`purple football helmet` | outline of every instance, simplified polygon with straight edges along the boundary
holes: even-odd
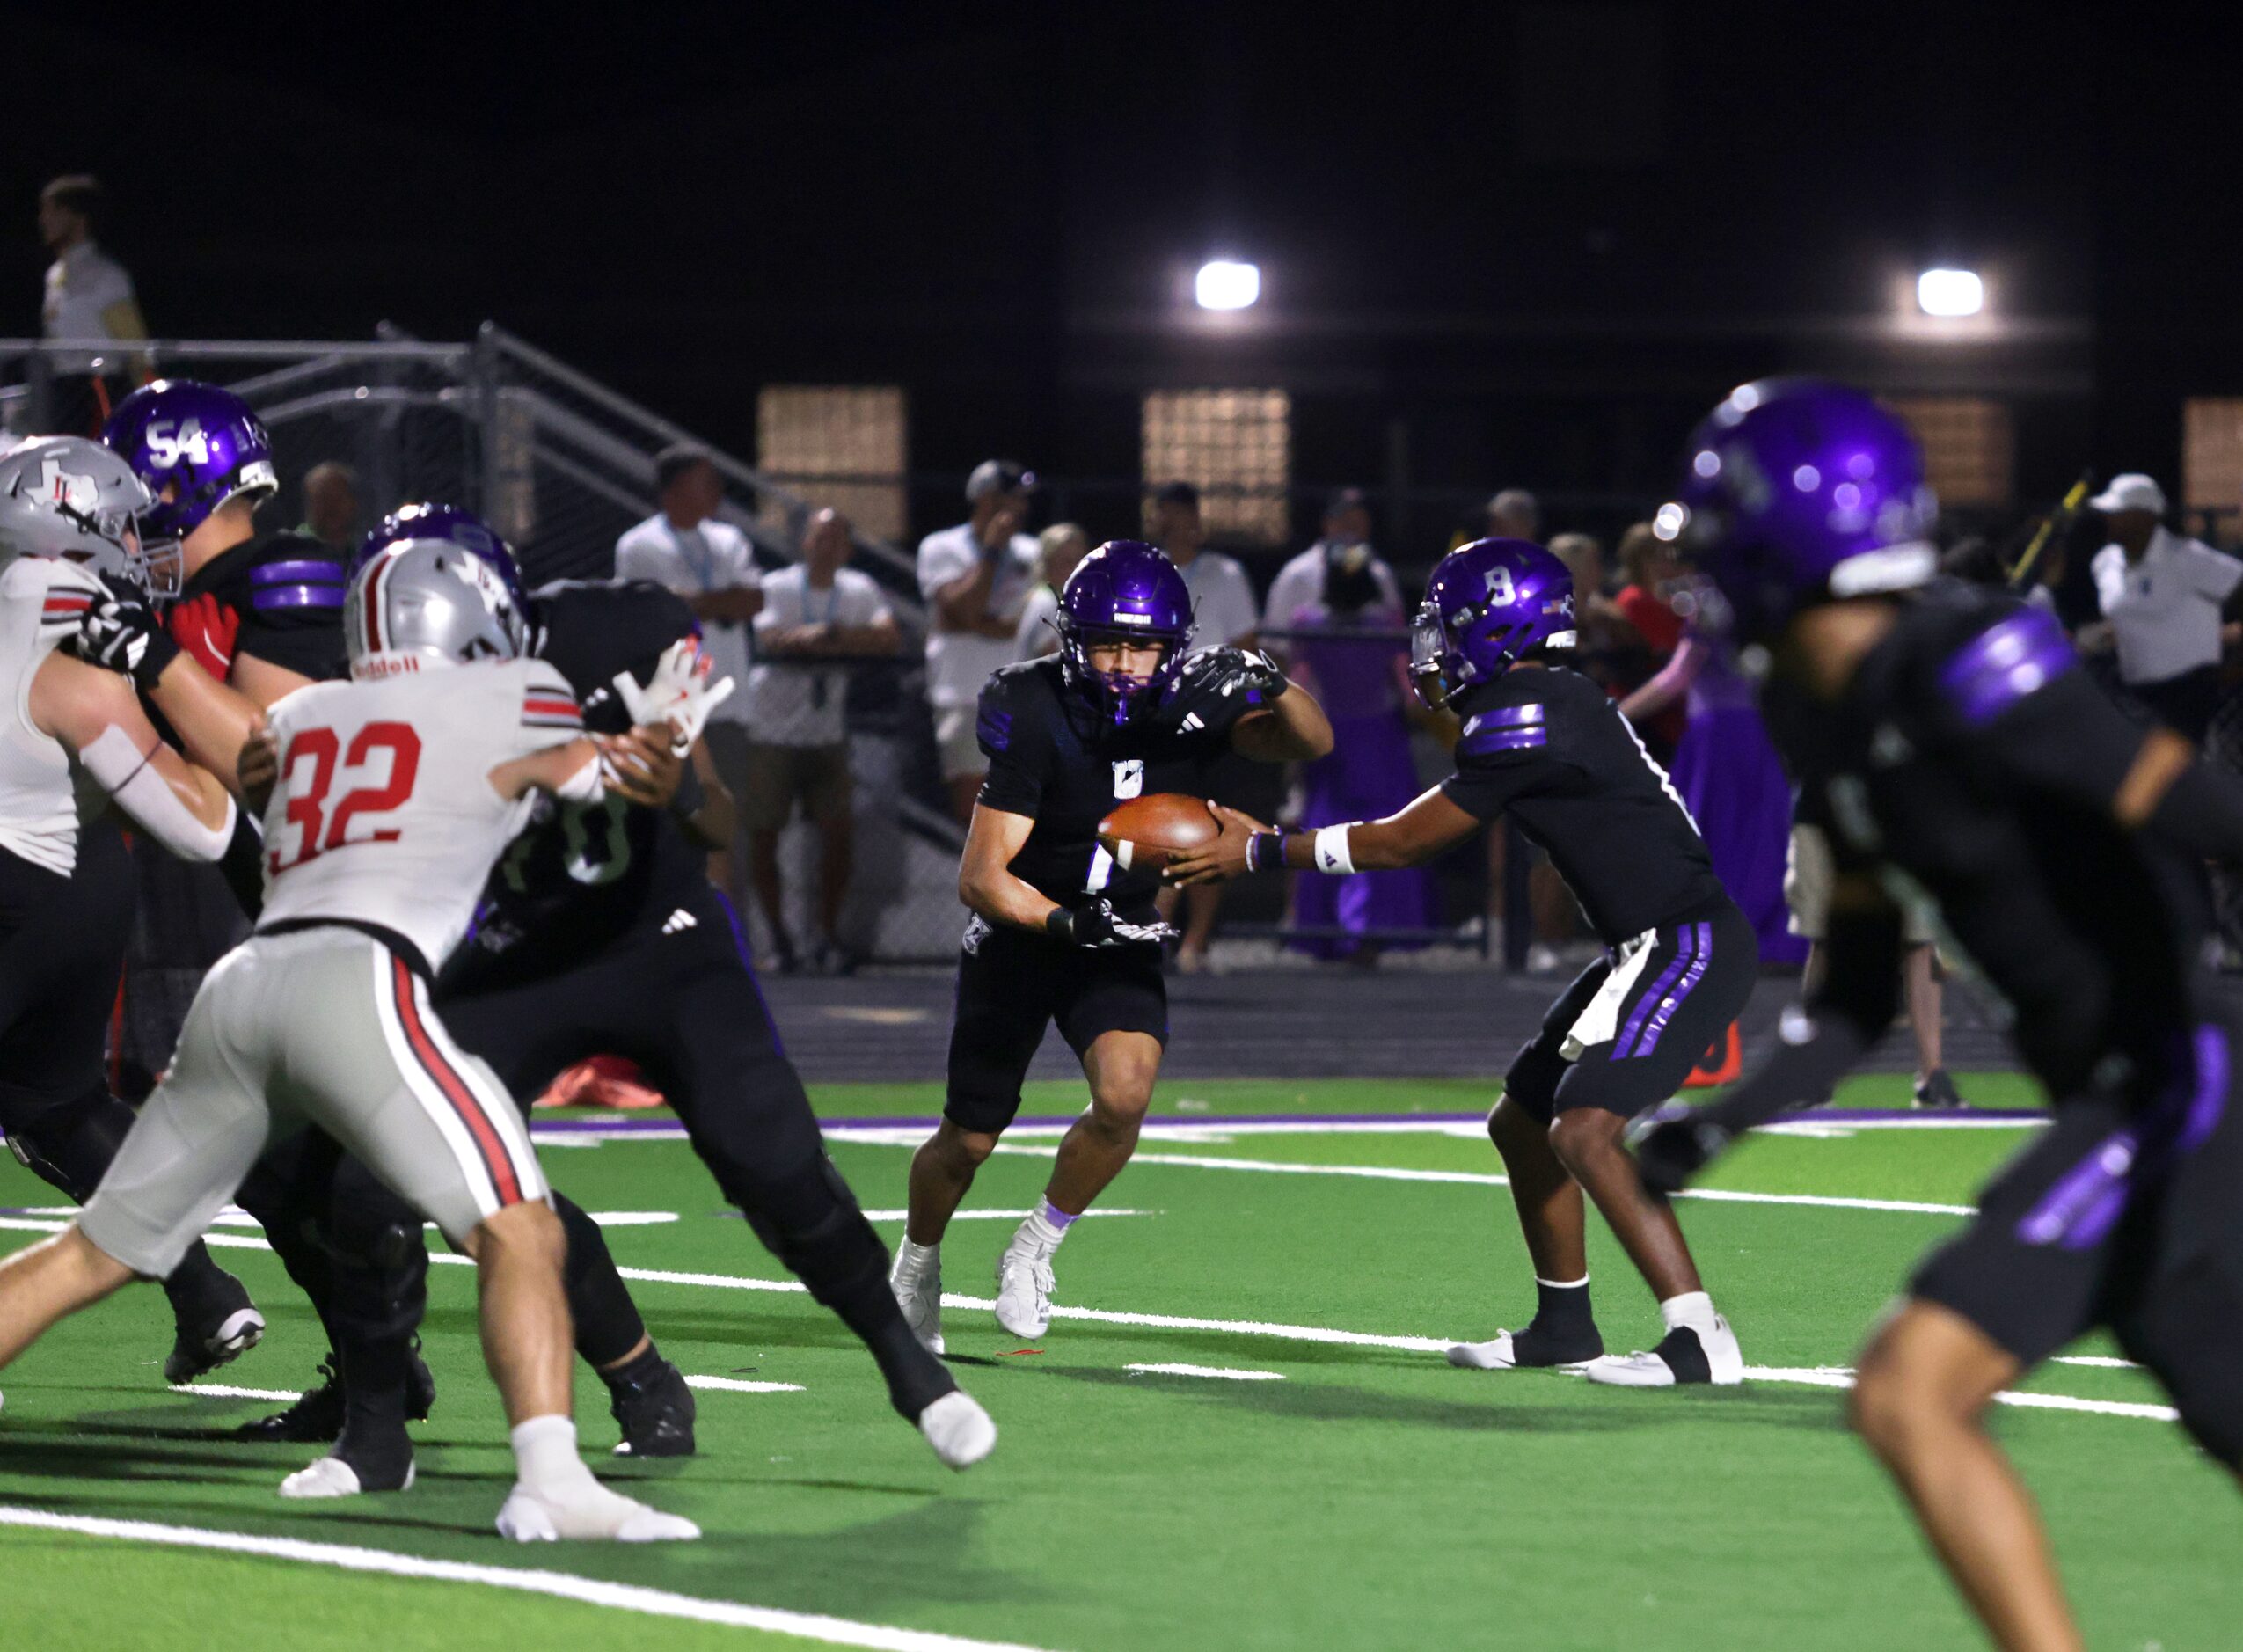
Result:
[[[1771,638],[1799,607],[1823,600],[1920,587],[1938,571],[1932,537],[1938,511],[1918,443],[1901,420],[1860,391],[1809,379],[1772,379],[1742,385],[1713,411],[1691,438],[1679,496],[1658,511],[1654,530],[1680,545],[1710,576],[1732,610],[1738,635],[1749,640]]]
[[[1061,637],[1063,669],[1067,684],[1091,702],[1104,722],[1119,727],[1162,698],[1177,678],[1193,629],[1192,598],[1181,574],[1158,547],[1134,540],[1114,540],[1091,552],[1066,581],[1054,624]],[[1091,660],[1091,648],[1118,644],[1160,646],[1165,652],[1151,675],[1143,677],[1100,671]]]
[[[259,501],[278,491],[268,432],[245,401],[221,387],[188,380],[157,380],[129,394],[113,412],[103,431],[103,442],[131,467],[156,501],[140,519],[154,564],[157,545],[174,547],[225,502],[238,496]]]
[[[531,604],[511,546],[480,517],[461,507],[441,503],[423,501],[405,504],[391,512],[365,537],[348,562],[353,575],[385,546],[408,539],[446,541],[484,559],[497,573],[511,596],[518,610],[527,614]]]
[[[1411,628],[1411,676],[1419,698],[1430,708],[1445,707],[1470,687],[1495,680],[1533,647],[1572,648],[1577,644],[1573,580],[1565,564],[1544,547],[1523,539],[1484,538],[1450,552],[1436,568]]]

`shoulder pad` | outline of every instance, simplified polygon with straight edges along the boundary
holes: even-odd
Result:
[[[1941,696],[1965,725],[1976,729],[1992,722],[2049,682],[2078,668],[2079,662],[2058,620],[2042,609],[2015,603],[1991,624],[1968,639],[1940,665],[1937,680]]]
[[[241,574],[247,607],[261,617],[340,618],[349,580],[342,559],[332,548],[311,537],[282,531],[255,541]]]
[[[1539,700],[1494,706],[1466,720],[1457,748],[1458,757],[1481,757],[1544,748],[1548,744],[1548,713],[1545,703]]]

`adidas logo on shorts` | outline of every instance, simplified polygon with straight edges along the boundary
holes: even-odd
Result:
[[[698,920],[690,910],[682,908],[674,911],[663,925],[661,932],[665,934],[675,934],[698,926]]]

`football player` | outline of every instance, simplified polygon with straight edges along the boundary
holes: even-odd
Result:
[[[565,681],[526,654],[524,625],[509,593],[483,562],[442,541],[404,541],[371,559],[351,588],[346,615],[353,680],[308,688],[281,701],[244,754],[261,770],[246,784],[266,794],[267,894],[255,933],[214,969],[194,999],[175,1060],[81,1215],[64,1232],[0,1264],[0,1364],[15,1357],[56,1319],[109,1296],[136,1275],[166,1275],[233,1194],[277,1125],[299,1114],[332,1133],[477,1261],[484,1354],[506,1405],[518,1477],[496,1523],[508,1539],[646,1541],[698,1538],[697,1527],[606,1490],[582,1464],[571,1417],[569,1320],[559,1275],[564,1240],[518,1112],[490,1070],[458,1050],[429,1003],[428,977],[465,933],[482,882],[537,792],[596,801],[603,765]],[[221,846],[231,824],[231,802],[205,832]]]
[[[915,1341],[886,1284],[888,1254],[827,1154],[807,1096],[764,1007],[730,907],[705,874],[707,850],[729,839],[730,806],[688,728],[673,745],[639,741],[617,757],[615,789],[595,801],[550,800],[499,863],[471,939],[437,981],[435,1002],[461,1047],[490,1064],[526,1105],[560,1071],[595,1053],[633,1059],[675,1107],[696,1150],[762,1241],[866,1342],[885,1377],[893,1408],[917,1426],[944,1463],[964,1469],[994,1448],[996,1426],[944,1366]],[[630,705],[690,671],[698,627],[683,600],[649,583],[562,581],[529,598],[534,651],[581,693],[587,724],[624,739],[636,720]],[[595,1222],[558,1197],[568,1236],[567,1280],[579,1350],[606,1380],[629,1453],[680,1455],[694,1450],[692,1392],[649,1337]],[[399,1405],[412,1324],[390,1320],[387,1332],[342,1349],[350,1426],[334,1452],[329,1484],[371,1490],[401,1484],[411,1460]],[[486,524],[454,507],[409,507],[369,536],[370,552],[401,533],[437,536],[479,556],[513,590],[520,584],[510,552]],[[376,1294],[369,1268],[348,1263],[336,1268],[340,1293]],[[372,1308],[343,1318],[363,1331],[382,1322]]]
[[[1014,1233],[998,1264],[996,1319],[1015,1337],[1040,1339],[1049,1326],[1053,1256],[1068,1230],[1129,1160],[1157,1077],[1168,1026],[1159,943],[1175,932],[1155,915],[1156,876],[1120,866],[1095,837],[1100,821],[1122,800],[1172,792],[1205,796],[1210,763],[1229,749],[1268,763],[1313,758],[1331,749],[1332,730],[1319,706],[1262,655],[1225,647],[1187,655],[1193,604],[1181,574],[1157,547],[1125,539],[1095,549],[1067,580],[1056,620],[1061,652],[997,670],[979,695],[977,735],[990,766],[973,813],[960,874],[961,896],[972,912],[963,939],[943,1120],[911,1161],[907,1236],[898,1247],[891,1283],[915,1330],[931,1349],[941,1350],[939,1245],[953,1214],[1020,1106],[1022,1080],[1048,1026],[1056,1025],[1084,1065],[1091,1105],[1065,1135],[1043,1197]]]
[[[2079,1335],[2103,1326],[2163,1384],[2196,1440],[2232,1472],[2243,1459],[2243,1103],[2237,1020],[2201,970],[2203,859],[2243,860],[2243,787],[2171,732],[2132,724],[2088,680],[2054,618],[2002,593],[1935,576],[1934,510],[1916,442],[1869,396],[1824,383],[1780,379],[1739,387],[1691,438],[1681,496],[1660,515],[1726,594],[1743,638],[1768,650],[1767,721],[1795,775],[1828,804],[1837,866],[1824,978],[1778,1050],[1713,1107],[1652,1126],[1639,1146],[1647,1181],[1676,1189],[1743,1129],[1827,1091],[1894,1020],[1906,905],[1931,896],[1952,942],[2011,1005],[2016,1051],[2051,1098],[2055,1121],[1983,1191],[1975,1219],[1926,1259],[1860,1357],[1852,1423],[1898,1480],[1943,1562],[1996,1641],[2010,1648],[2080,1646],[2031,1499],[1981,1421],[1993,1397]]]
[[[1757,969],[1755,931],[1721,886],[1683,800],[1600,687],[1569,666],[1576,640],[1571,574],[1555,556],[1531,541],[1481,539],[1450,553],[1436,568],[1413,625],[1412,673],[1420,698],[1462,720],[1455,775],[1389,819],[1282,835],[1220,806],[1221,837],[1173,865],[1168,876],[1183,884],[1279,866],[1336,874],[1419,865],[1466,839],[1508,810],[1531,841],[1545,849],[1606,949],[1557,999],[1538,1035],[1515,1058],[1487,1125],[1505,1166],[1536,1277],[1538,1309],[1525,1327],[1449,1350],[1451,1363],[1481,1369],[1576,1365],[1598,1382],[1641,1386],[1741,1382],[1744,1368],[1734,1331],[1714,1308],[1672,1212],[1645,1200],[1620,1137],[1628,1121],[1668,1100],[1745,1004]],[[1665,1334],[1653,1349],[1609,1358],[1590,1307],[1582,1192],[1587,1191],[1656,1298]]]
[[[77,1202],[89,1197],[133,1122],[133,1111],[109,1092],[104,1048],[134,914],[134,883],[116,813],[157,843],[194,861],[212,862],[227,845],[236,814],[225,785],[253,709],[172,654],[104,654],[80,634],[89,618],[144,588],[146,572],[136,524],[149,495],[113,453],[82,437],[46,437],[24,443],[0,461],[0,682],[11,711],[0,735],[0,1127],[18,1159]],[[198,1240],[163,1278],[177,1330],[164,1378],[184,1384],[256,1344],[266,1324],[239,1282],[218,1268]],[[134,691],[135,678],[206,763],[201,767],[159,740]]]

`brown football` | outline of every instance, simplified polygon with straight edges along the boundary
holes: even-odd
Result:
[[[1219,835],[1220,825],[1203,799],[1179,793],[1157,793],[1123,801],[1099,823],[1098,839],[1122,869],[1161,869],[1174,856],[1203,846]]]

